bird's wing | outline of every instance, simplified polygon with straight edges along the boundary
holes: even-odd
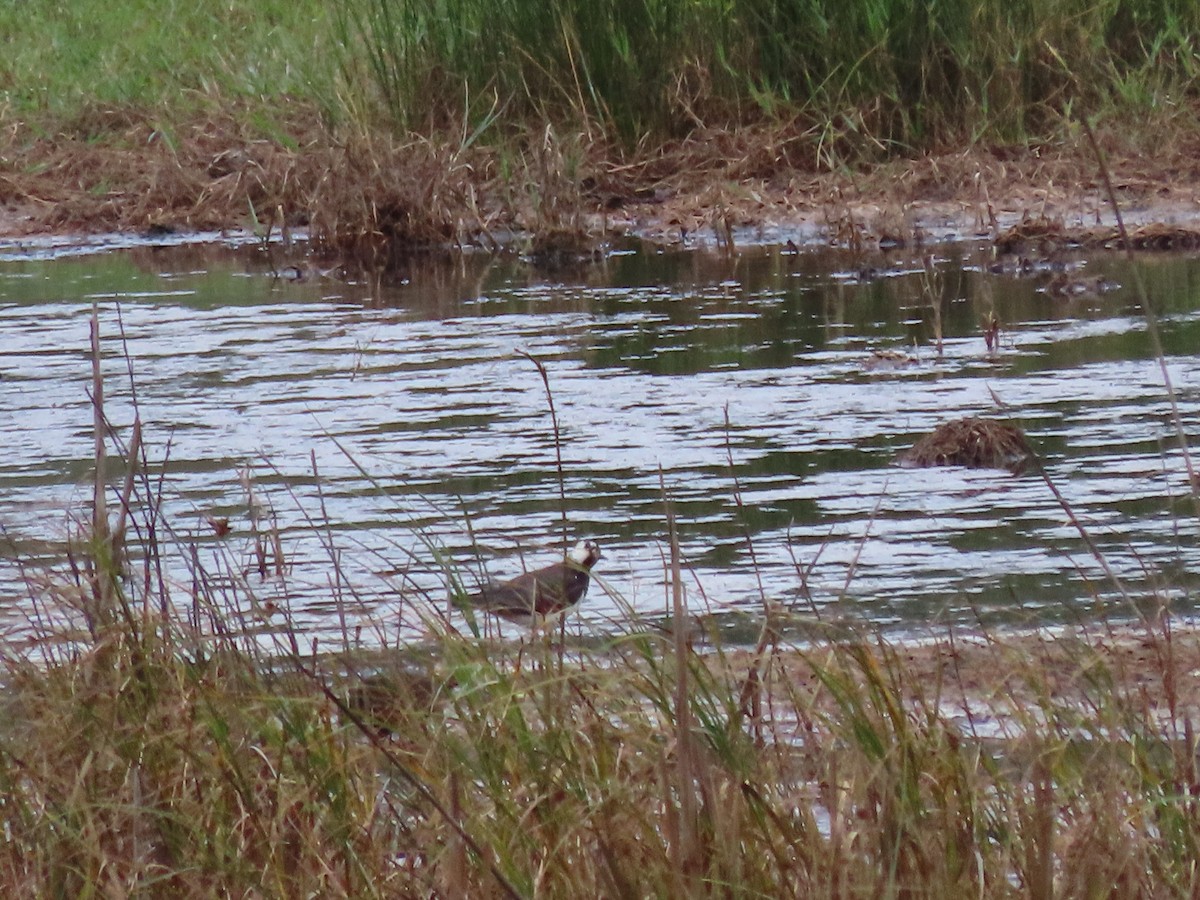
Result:
[[[540,570],[525,573],[505,583],[486,585],[470,599],[482,608],[496,612],[536,613],[545,614],[574,603],[569,586],[575,577],[575,570],[559,563]]]

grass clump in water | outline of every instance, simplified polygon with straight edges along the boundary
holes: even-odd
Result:
[[[976,468],[1000,468],[1020,472],[1032,462],[1033,452],[1022,430],[1014,424],[987,418],[969,417],[944,422],[931,433],[922,437],[913,447],[898,455],[900,465],[909,467],[962,466]]]

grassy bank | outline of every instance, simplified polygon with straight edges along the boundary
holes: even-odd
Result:
[[[1012,3],[801,0],[756,0],[649,3],[639,1],[596,4],[566,0],[543,4],[507,3],[370,0],[352,9],[371,75],[395,121],[420,124],[431,112],[462,113],[464,97],[491,99],[515,117],[598,122],[602,130],[630,139],[678,137],[704,124],[726,127],[767,117],[801,117],[820,141],[844,142],[851,151],[905,152],[978,139],[1021,140],[1040,134],[1065,114],[1178,103],[1194,92],[1199,68],[1193,45],[1200,18],[1195,5],[1178,0]]]
[[[1195,99],[1200,63],[1193,43],[1200,29],[1200,10],[1185,0],[1050,0],[1042,3],[791,0],[612,2],[483,3],[478,0],[344,0],[340,4],[227,1],[163,6],[141,2],[59,4],[36,0],[0,13],[0,28],[10,37],[0,73],[8,114],[56,124],[105,107],[133,108],[171,119],[214,105],[244,102],[250,114],[268,118],[290,101],[316,106],[332,121],[415,131],[446,138],[464,122],[471,128],[596,127],[609,138],[660,143],[706,125],[726,127],[767,118],[804,117],[818,132],[838,133],[890,150],[916,150],[983,137],[1006,140],[1039,137],[1063,115],[1112,111],[1145,112]]]
[[[871,165],[925,153],[1005,147],[1002,164],[1049,160],[1056,147],[1072,148],[1079,116],[1096,117],[1118,155],[1152,147],[1162,155],[1194,136],[1200,11],[1185,0],[919,3],[884,0],[850,4],[819,0],[512,3],[346,0],[338,5],[228,2],[163,6],[139,2],[59,4],[38,0],[0,11],[7,50],[0,62],[1,200],[21,205],[33,228],[200,227],[244,222],[261,228],[308,224],[332,246],[488,244],[510,227],[551,234],[598,230],[599,213],[665,194],[701,193],[712,184],[742,184],[742,195],[801,173],[835,172],[845,179]],[[735,206],[738,191],[709,192],[709,205]]]
[[[425,659],[291,656],[281,633],[279,655],[264,659],[235,633],[205,634],[175,614],[162,619],[133,596],[138,614],[69,647],[4,654],[5,724],[0,733],[1,822],[0,887],[21,896],[769,896],[1190,897],[1199,888],[1195,705],[1169,700],[1187,665],[1172,648],[1193,638],[1149,629],[1130,672],[1087,639],[1055,643],[1055,657],[998,639],[984,652],[1005,675],[979,688],[970,656],[947,651],[933,670],[915,667],[904,648],[845,633],[801,648],[775,646],[760,660],[677,647],[657,634],[617,634],[607,649],[569,659],[539,640],[520,649],[443,633]]]

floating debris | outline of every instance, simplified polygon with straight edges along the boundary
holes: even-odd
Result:
[[[1069,235],[1061,219],[1042,216],[1026,217],[996,238],[995,245],[999,253],[1020,256],[1027,256],[1050,250],[1071,242]]]
[[[1165,252],[1169,251],[1194,250],[1200,247],[1200,230],[1184,226],[1154,223],[1132,228],[1127,233],[1130,248],[1136,250]],[[1125,249],[1125,243],[1117,228],[1089,232],[1083,242],[1088,246],[1096,246],[1114,249]]]
[[[1033,452],[1021,430],[1014,425],[994,419],[970,417],[943,423],[933,433],[922,438],[910,449],[899,454],[896,461],[903,467],[962,466],[973,468],[999,468],[1006,469],[1016,474],[1024,470],[1033,457]]]
[[[209,514],[204,516],[204,519],[211,529],[214,535],[219,538],[227,536],[233,530],[228,517],[221,517]]]
[[[996,237],[994,244],[1001,255],[1032,256],[1051,252],[1067,247],[1125,249],[1126,242],[1115,225],[1096,228],[1069,227],[1061,220],[1042,216],[1024,219]],[[1129,248],[1138,251],[1170,251],[1193,250],[1200,248],[1200,229],[1183,225],[1151,223],[1126,230]]]
[[[535,233],[532,237],[526,258],[534,267],[546,271],[558,271],[597,262],[603,259],[604,253],[598,241],[582,228],[562,227],[564,228],[548,228]]]
[[[897,369],[919,364],[919,359],[905,352],[888,349],[874,349],[863,364],[863,368],[871,371]]]
[[[989,312],[981,318],[981,323],[985,340],[985,344],[988,354],[993,354],[999,349],[999,340],[1002,328],[1002,324],[994,310]]]
[[[1071,265],[1067,262],[1054,258],[1031,256],[1020,256],[1009,254],[1002,254],[993,262],[987,266],[987,270],[993,274],[1022,278],[1036,276],[1050,273],[1066,271]]]
[[[1039,289],[1052,296],[1063,298],[1070,297],[1096,296],[1120,289],[1121,284],[1104,276],[1071,278],[1063,272],[1052,277],[1044,286]]]

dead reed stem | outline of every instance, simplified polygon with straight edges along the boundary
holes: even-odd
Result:
[[[1113,211],[1125,253],[1130,262],[1136,292],[1146,320],[1148,332],[1163,381],[1169,404],[1174,432],[1188,475],[1190,493],[1196,518],[1200,521],[1200,483],[1192,459],[1186,433],[1179,411],[1177,397],[1166,361],[1157,316],[1149,297],[1139,268],[1136,264],[1133,249],[1104,157],[1087,116],[1081,116],[1081,122],[1100,172],[1109,204]]]
[[[688,681],[687,609],[681,567],[681,556],[673,506],[666,494],[664,476],[660,466],[659,477],[667,522],[670,557],[670,572],[672,595],[672,613],[675,625],[673,632],[673,647],[675,659],[674,707],[675,729],[675,748],[677,761],[678,827],[674,869],[681,897],[694,895],[694,874],[700,865],[696,797],[697,760],[692,735],[692,719]]]
[[[104,412],[104,389],[101,363],[98,302],[94,301],[90,323],[90,335],[92,378],[93,441],[94,476],[92,517],[92,538],[97,548],[97,562],[94,568],[93,616],[98,620],[107,616],[113,608],[112,585],[110,579],[111,569],[105,564],[112,560],[113,552],[106,502],[106,426]]]
[[[527,351],[517,350],[518,354],[532,363],[536,368],[542,380],[546,394],[549,412],[551,417],[556,459],[556,466],[560,503],[560,511],[563,533],[563,552],[565,557],[569,549],[569,532],[562,451],[562,438],[547,370],[542,362]]]

